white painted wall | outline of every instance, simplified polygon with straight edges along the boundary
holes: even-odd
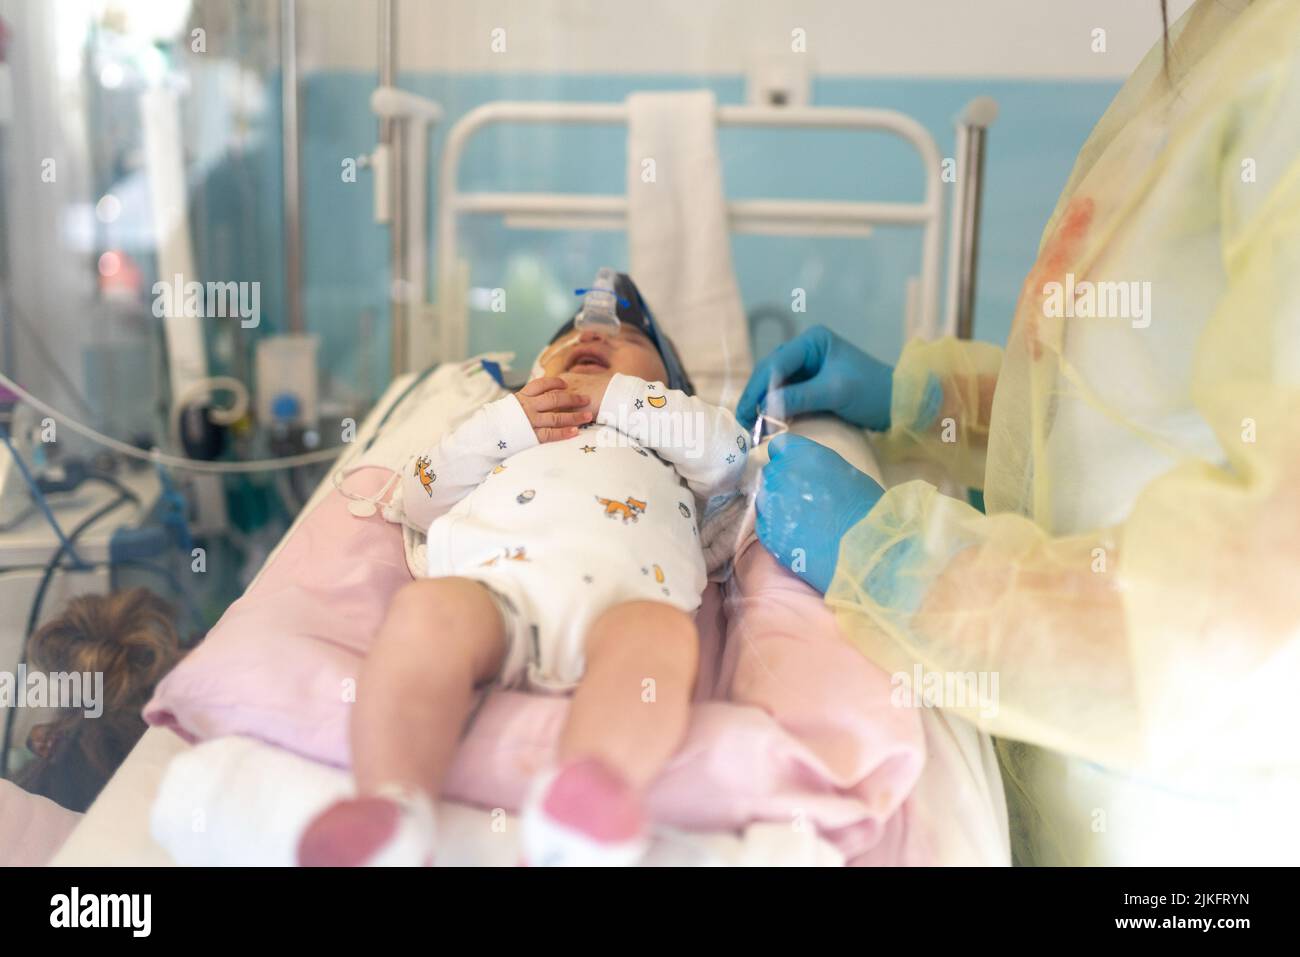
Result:
[[[757,60],[790,55],[792,30],[806,30],[807,52],[814,74],[831,75],[1120,79],[1125,78],[1160,35],[1159,0],[652,0],[399,0],[400,68],[413,71],[656,74],[742,74]],[[299,0],[300,45],[306,69],[374,70],[377,62],[377,0]],[[1169,0],[1171,23],[1191,7],[1193,0]],[[1092,52],[1093,30],[1106,30],[1106,53]],[[492,52],[493,29],[504,29],[506,52]]]

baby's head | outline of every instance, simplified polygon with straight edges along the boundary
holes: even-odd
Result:
[[[533,375],[557,376],[567,374],[603,376],[621,373],[652,381],[663,381],[668,387],[693,394],[693,388],[681,365],[672,342],[657,326],[637,287],[626,274],[618,273],[614,291],[620,300],[617,309],[620,325],[619,333],[611,335],[599,327],[575,328],[576,315],[562,326],[539,357]]]

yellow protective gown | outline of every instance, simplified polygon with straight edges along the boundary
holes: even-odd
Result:
[[[1158,43],[1113,102],[1083,148],[1022,291],[1006,349],[953,340],[908,344],[895,373],[892,420],[915,423],[930,376],[944,389],[939,415],[922,430],[895,427],[880,444],[887,459],[922,458],[945,466],[958,481],[984,490],[986,515],[920,481],[894,487],[844,540],[829,599],[850,639],[889,670],[914,675],[997,675],[996,704],[938,698],[991,733],[1158,777],[1213,754],[1216,780],[1300,765],[1293,700],[1300,691],[1300,184],[1300,1],[1201,0],[1170,31],[1169,61]]]

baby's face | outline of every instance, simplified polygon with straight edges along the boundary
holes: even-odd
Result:
[[[635,376],[648,381],[665,381],[667,372],[659,353],[646,335],[636,328],[623,324],[618,335],[608,336],[602,331],[593,329],[573,331],[548,348],[541,357],[540,362],[546,376],[609,378],[618,373]]]

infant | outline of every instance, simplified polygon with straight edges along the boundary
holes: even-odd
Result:
[[[685,733],[699,655],[693,616],[708,578],[700,524],[708,504],[735,494],[744,470],[749,439],[731,413],[695,397],[670,342],[657,328],[633,281],[617,275],[619,329],[562,326],[521,391],[491,403],[415,458],[403,479],[402,502],[407,522],[428,530],[428,573],[396,594],[361,673],[350,742],[359,797],[333,805],[312,823],[299,845],[303,864],[429,863],[435,850],[433,807],[479,686],[489,684],[574,695],[554,766],[538,774],[521,815],[525,864],[634,864],[645,852],[647,836],[640,795],[678,748]]]

